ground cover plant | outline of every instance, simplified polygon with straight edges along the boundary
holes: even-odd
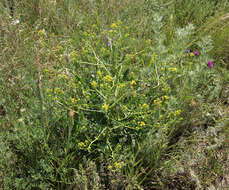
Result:
[[[150,0],[127,1],[79,0],[45,1],[27,0],[23,1],[0,1],[0,54],[1,58],[0,75],[0,189],[76,189],[156,189],[190,189],[227,188],[228,172],[228,101],[229,83],[227,45],[221,45],[227,38],[228,27],[226,13],[229,5],[224,1],[182,1]],[[198,11],[197,7],[204,11]]]

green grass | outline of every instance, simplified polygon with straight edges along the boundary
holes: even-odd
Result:
[[[1,59],[0,74],[0,189],[58,189],[112,189],[156,189],[206,189],[214,184],[218,189],[220,179],[226,178],[228,172],[227,168],[228,128],[227,124],[229,99],[228,94],[228,46],[225,42],[228,38],[228,24],[225,16],[229,5],[223,1],[170,1],[166,0],[132,1],[99,0],[91,1],[80,0],[46,1],[25,0],[13,5],[14,15],[10,18],[7,3],[0,0],[0,55]],[[214,60],[213,68],[208,67],[208,62]],[[191,53],[187,53],[186,49],[191,49]],[[198,51],[199,55],[194,55],[194,51]]]

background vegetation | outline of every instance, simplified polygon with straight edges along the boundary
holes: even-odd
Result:
[[[199,1],[195,0],[117,0],[38,0],[8,1],[0,0],[0,55],[1,59],[0,76],[0,189],[37,190],[48,190],[108,189],[112,190],[127,189],[131,190],[144,189],[162,190],[171,189],[219,189],[228,188],[228,147],[229,123],[228,119],[229,103],[229,55],[229,32],[228,18],[229,2],[222,0]]]

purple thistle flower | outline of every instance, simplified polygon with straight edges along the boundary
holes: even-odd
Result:
[[[104,37],[105,43],[107,46],[111,46],[112,44],[110,40],[109,39],[107,34],[105,34]]]
[[[108,37],[106,33],[104,36],[105,41],[106,40],[108,40]]]
[[[192,51],[189,49],[187,49],[186,52],[189,53]]]
[[[208,66],[209,68],[213,68],[214,65],[213,61],[208,61]]]
[[[111,41],[107,40],[109,41],[106,42],[107,46],[111,46],[112,45]]]
[[[199,55],[199,52],[198,51],[194,51],[194,55],[197,56]]]

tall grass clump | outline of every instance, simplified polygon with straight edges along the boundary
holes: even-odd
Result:
[[[225,135],[227,130],[224,120],[227,116],[225,79],[227,75],[226,69],[223,79],[217,69],[221,66],[215,61],[210,53],[214,48],[211,36],[197,36],[195,25],[188,23],[181,24],[173,20],[175,15],[170,16],[173,6],[180,6],[168,1],[153,0],[149,1],[50,1],[18,1],[12,19],[3,6],[1,21],[0,55],[2,62],[0,69],[0,148],[0,188],[5,189],[115,189],[197,189],[206,188],[225,173],[222,163],[225,158],[225,153],[214,159],[219,148],[225,149]],[[169,25],[169,21],[177,23],[176,27]],[[207,166],[211,168],[212,173],[207,173]],[[18,18],[19,23],[11,22]]]
[[[227,1],[219,0],[200,1],[196,0],[189,1],[185,0],[183,1],[179,0],[175,0],[174,4],[174,14],[176,22],[180,25],[185,25],[189,23],[192,23],[196,25],[200,26],[204,24],[205,25],[208,20],[215,17],[216,18],[220,15],[224,14],[228,9],[229,4]]]

